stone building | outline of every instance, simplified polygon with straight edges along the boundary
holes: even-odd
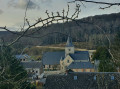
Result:
[[[49,70],[48,69],[52,70],[56,68],[58,70],[62,70],[60,71],[65,72],[67,70],[71,70],[75,72],[94,72],[94,65],[91,63],[89,53],[88,51],[75,51],[75,48],[72,42],[72,38],[69,36],[67,40],[66,47],[65,46],[65,51],[57,52],[48,52],[43,55],[43,59],[42,59],[44,67],[45,70]]]

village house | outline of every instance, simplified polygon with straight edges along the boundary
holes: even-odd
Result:
[[[69,36],[67,40],[66,47],[65,46],[65,51],[55,52],[48,52],[43,55],[42,61],[44,66],[44,70],[59,70],[63,72],[65,72],[67,70],[71,70],[75,72],[93,72],[95,71],[94,66],[91,62],[90,60],[90,56],[88,51],[75,51],[75,50],[74,46],[72,42],[72,38]]]
[[[43,67],[42,62],[38,61],[36,61],[32,60],[32,59],[29,55],[25,54],[21,55],[23,54],[19,55],[14,56],[18,59],[16,60],[19,60],[22,66],[24,67],[28,74],[28,77],[31,79],[39,79],[41,74],[43,73]]]
[[[28,77],[32,79],[40,79],[40,76],[43,72],[43,67],[42,62],[38,61],[27,61],[25,62],[21,62],[21,65],[24,67],[28,74]]]
[[[22,55],[22,54],[18,55],[15,55],[15,56],[19,61],[24,62],[31,60],[31,57],[29,55],[25,54]]]
[[[120,80],[119,76],[120,78],[120,73],[112,72],[84,72],[74,73],[75,72],[64,75],[49,75],[46,80],[45,87],[45,89],[120,89]]]

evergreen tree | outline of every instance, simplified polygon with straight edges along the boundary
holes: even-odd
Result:
[[[13,56],[11,52],[11,48],[5,47],[6,46],[1,46],[0,49],[1,47],[0,52],[0,89],[30,89],[30,83],[26,81],[28,80],[27,76],[27,73],[24,69],[20,64],[20,62],[14,57],[16,56]]]
[[[109,52],[106,47],[98,47],[93,57],[93,60],[99,60],[100,61],[99,68],[98,68],[100,72],[115,72],[116,70],[112,61],[111,56]]]

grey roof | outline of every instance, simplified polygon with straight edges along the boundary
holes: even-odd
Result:
[[[73,47],[74,45],[72,43],[72,38],[69,36],[68,35],[67,44],[66,42],[66,47]]]
[[[22,64],[24,68],[41,68],[42,66],[42,62],[34,61],[28,61],[26,62],[21,62],[21,66]]]
[[[18,59],[27,59],[25,58],[30,59],[30,56],[26,54],[22,54],[24,55],[16,55],[14,56]]]
[[[93,64],[90,62],[72,62],[68,67],[68,69],[82,69],[83,67],[83,69],[87,68],[88,69],[89,68],[90,69],[94,68]]]
[[[43,65],[51,65],[60,64],[60,61],[62,57],[64,60],[65,54],[65,52],[61,51],[63,52],[47,52],[43,55],[42,62],[43,60]],[[89,60],[89,55],[88,51],[77,51],[73,54],[70,54],[70,55],[73,59],[74,60]]]
[[[74,54],[70,54],[70,55],[73,59],[74,60],[89,60],[89,52],[87,51],[76,51]]]
[[[45,85],[45,89],[97,89],[101,88],[102,89],[106,89],[106,86],[109,89],[119,89],[120,85],[120,80],[119,76],[120,78],[120,73],[98,73],[100,72],[96,73],[86,72],[87,73],[83,72],[81,73],[71,73],[67,75],[51,75],[47,76],[46,82]],[[114,76],[114,80],[111,80],[111,76]],[[96,80],[95,81],[95,76],[98,79]]]
[[[65,52],[61,51],[63,52],[47,52],[43,55],[42,62],[43,60],[43,65],[51,65],[60,64],[60,61],[61,57],[65,57]]]

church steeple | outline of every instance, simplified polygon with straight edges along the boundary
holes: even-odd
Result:
[[[74,45],[72,43],[72,38],[69,36],[68,35],[67,44],[66,42],[66,47],[73,47]]]
[[[72,39],[69,35],[68,37],[65,49],[65,56],[70,55],[68,54],[73,54],[74,52],[74,46],[72,42]]]

